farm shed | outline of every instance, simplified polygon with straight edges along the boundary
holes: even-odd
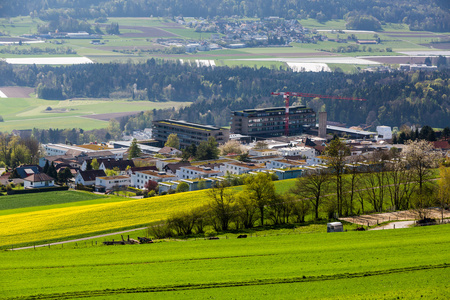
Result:
[[[327,232],[343,232],[343,224],[340,222],[332,222],[327,224]]]

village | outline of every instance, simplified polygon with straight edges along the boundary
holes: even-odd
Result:
[[[274,179],[281,180],[300,177],[313,173],[333,172],[333,168],[329,165],[325,150],[331,139],[340,135],[350,151],[345,160],[347,170],[357,169],[360,173],[383,170],[384,161],[374,159],[378,153],[387,153],[394,148],[400,151],[407,146],[403,144],[393,144],[391,127],[379,126],[376,132],[350,129],[326,124],[326,131],[330,134],[324,134],[325,129],[318,129],[319,135],[307,134],[303,129],[295,134],[295,128],[291,128],[293,135],[283,137],[284,126],[260,128],[250,116],[250,130],[245,134],[233,124],[231,135],[229,129],[191,123],[179,120],[162,120],[153,122],[153,128],[135,133],[132,141],[112,141],[108,143],[79,145],[61,144],[42,144],[42,154],[37,165],[22,165],[10,170],[5,170],[0,178],[1,189],[9,194],[32,192],[42,192],[69,188],[109,194],[114,193],[125,196],[138,198],[211,188],[223,181],[242,183],[242,176],[261,172],[270,173]],[[197,160],[185,154],[187,149],[213,138],[218,156],[205,160]],[[447,140],[431,142],[434,150],[442,157],[450,157],[450,145]],[[252,135],[252,125],[257,126],[257,136]]]

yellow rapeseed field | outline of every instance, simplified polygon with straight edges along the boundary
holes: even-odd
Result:
[[[138,225],[142,225],[165,219],[173,213],[204,205],[208,200],[204,190],[177,194],[127,201],[61,208],[0,216],[0,246],[10,245],[61,238]]]

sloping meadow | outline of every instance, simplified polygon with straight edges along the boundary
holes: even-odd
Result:
[[[0,216],[0,246],[13,245],[53,240],[84,235],[92,233],[137,226],[143,226],[166,219],[173,213],[188,210],[206,203],[208,199],[202,190],[177,194],[134,200],[106,203],[41,210],[36,206],[36,211],[19,213],[14,214],[14,210],[9,211],[7,215]]]

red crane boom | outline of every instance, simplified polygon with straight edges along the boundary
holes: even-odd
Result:
[[[366,101],[366,99],[360,98],[347,97],[335,96],[323,95],[306,93],[292,92],[273,92],[270,94],[275,95],[282,95],[285,100],[286,109],[285,112],[285,135],[288,136],[289,134],[289,100],[290,96],[301,97],[306,97],[321,98],[330,99],[347,100]]]

